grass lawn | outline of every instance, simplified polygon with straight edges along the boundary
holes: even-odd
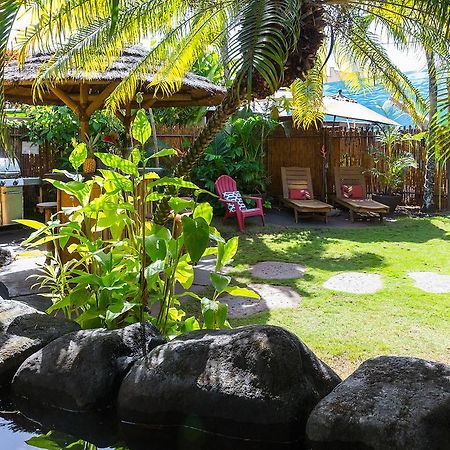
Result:
[[[306,276],[302,279],[286,281],[273,280],[272,284],[285,284],[297,290],[303,297],[299,308],[286,310],[275,310],[232,322],[233,326],[255,323],[279,325],[290,330],[300,337],[317,355],[330,365],[342,376],[348,375],[365,359],[381,354],[406,355],[450,363],[450,294],[434,294],[426,293],[414,287],[414,282],[406,273],[417,271],[431,271],[450,276],[450,218],[415,219],[403,218],[394,223],[376,224],[360,229],[332,229],[276,230],[267,228],[264,233],[242,235],[232,274],[238,281],[246,283],[254,281],[247,270],[250,265],[260,261],[282,261],[299,263],[307,267]],[[360,271],[382,274],[385,287],[376,294],[364,295],[346,294],[327,290],[321,286],[330,276],[345,271]]]

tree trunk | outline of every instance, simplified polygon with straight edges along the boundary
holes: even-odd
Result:
[[[435,62],[434,53],[426,51],[429,80],[429,105],[430,103],[427,149],[426,168],[423,200],[422,209],[423,212],[432,212],[434,209],[434,197],[435,175],[436,167],[434,135],[432,129],[432,123],[437,112],[438,94],[438,87]]]
[[[197,161],[202,157],[208,146],[214,139],[217,134],[222,130],[226,123],[230,118],[239,108],[242,101],[246,96],[246,90],[238,88],[235,84],[229,91],[221,105],[217,107],[215,112],[202,131],[192,144],[175,168],[173,176],[178,177],[188,177]],[[158,206],[154,216],[154,221],[159,224],[164,224],[167,220],[170,213],[170,207],[167,199],[163,199]],[[165,190],[169,196],[177,193],[173,188],[169,188]]]

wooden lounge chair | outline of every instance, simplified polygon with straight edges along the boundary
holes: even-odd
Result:
[[[283,203],[294,210],[296,224],[298,221],[298,213],[316,214],[323,215],[324,222],[327,223],[327,214],[331,211],[332,206],[318,200],[314,199],[313,185],[312,184],[310,169],[308,168],[290,167],[282,167],[281,169],[283,189]],[[293,199],[291,194],[293,190],[308,191],[310,199]]]
[[[336,202],[341,205],[349,209],[350,217],[351,221],[354,222],[356,214],[379,214],[381,222],[383,218],[383,214],[387,214],[389,211],[389,207],[383,204],[367,198],[366,183],[362,168],[356,166],[354,167],[339,167],[335,168]],[[344,193],[346,189],[348,194],[348,188],[353,186],[362,186],[357,190],[362,190],[356,199],[351,197],[347,198]]]

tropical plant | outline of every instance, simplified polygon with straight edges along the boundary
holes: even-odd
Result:
[[[211,205],[197,202],[198,195],[205,192],[193,183],[180,178],[161,178],[145,169],[150,159],[177,154],[174,149],[166,149],[144,159],[144,146],[151,136],[151,128],[144,110],[140,109],[132,126],[132,135],[137,144],[127,159],[108,153],[95,153],[96,157],[110,169],[100,169],[100,175],[84,181],[80,175],[64,172],[71,181],[49,180],[54,187],[74,197],[79,205],[62,211],[68,220],[60,221],[56,215],[48,224],[27,220],[17,221],[35,229],[25,243],[31,247],[54,241],[59,250],[50,265],[45,265],[39,278],[42,286],[49,288],[53,304],[47,312],[62,310],[67,318],[74,319],[84,328],[106,327],[115,328],[135,322],[152,321],[167,337],[195,329],[228,327],[227,305],[217,300],[222,293],[260,298],[252,291],[230,285],[231,278],[219,273],[224,265],[231,261],[237,250],[238,238],[225,241],[211,224],[213,214]],[[199,296],[189,290],[194,280],[194,266],[202,257],[216,254],[216,270],[210,277],[214,292],[211,298]],[[172,187],[176,193],[169,201],[173,214],[171,225],[167,228],[147,220],[147,202],[161,199],[165,195],[157,190]],[[199,322],[194,316],[186,318],[179,299],[188,295],[201,303],[202,318]],[[75,171],[79,170],[88,155],[86,143],[80,143],[71,152],[70,161]],[[192,198],[188,199],[179,196],[180,190],[191,192]],[[185,291],[177,292],[175,286],[180,285]],[[64,253],[69,254],[68,262],[64,260]],[[102,190],[99,195],[94,194],[96,188]]]
[[[399,193],[409,170],[418,167],[418,163],[410,152],[405,152],[400,145],[403,143],[413,143],[421,140],[425,137],[425,133],[419,133],[415,135],[404,133],[397,127],[393,126],[388,126],[381,128],[376,138],[378,145],[369,149],[369,153],[372,157],[376,166],[368,171],[372,174],[379,183],[382,194],[391,195]]]
[[[52,430],[44,434],[33,436],[24,442],[29,446],[35,448],[50,450],[97,450],[100,448],[87,441],[56,431]],[[121,445],[119,446],[114,446],[114,450],[127,450],[129,448]]]
[[[225,125],[224,130],[220,132],[206,150],[204,158],[199,162],[193,172],[193,179],[210,190],[214,190],[214,183],[220,175],[227,174],[234,178],[242,191],[248,193],[265,193],[268,181],[265,166],[265,143],[268,136],[279,123],[262,115],[252,114],[244,111],[234,117]]]
[[[308,72],[315,66],[323,67],[326,59],[317,58],[318,52],[326,44],[325,31],[329,34],[331,43],[341,41],[339,59],[363,67],[361,73],[372,78],[381,77],[386,87],[405,102],[423,103],[423,99],[405,75],[401,73],[389,58],[373,31],[374,26],[392,30],[391,36],[395,40],[402,40],[402,35],[394,31],[402,30],[413,39],[420,34],[426,36],[428,44],[442,50],[447,44],[450,7],[450,0],[372,0],[284,0],[208,1],[188,2],[177,0],[142,0],[128,1],[84,0],[35,0],[34,13],[38,20],[35,25],[27,28],[21,37],[21,59],[33,48],[60,46],[50,64],[42,69],[37,85],[42,87],[44,82],[58,82],[74,65],[88,72],[102,70],[114,61],[124,46],[139,42],[150,33],[158,40],[148,54],[117,87],[107,102],[110,108],[118,108],[122,102],[133,98],[143,74],[157,71],[152,83],[161,94],[169,94],[180,88],[182,76],[208,47],[226,44],[227,68],[228,77],[233,81],[223,102],[175,169],[175,176],[187,176],[230,116],[236,112],[242,101],[252,96],[265,97],[281,86],[289,86],[299,78],[294,92],[307,92],[309,88],[312,94],[302,97],[317,99],[314,82],[308,82]],[[156,216],[158,222],[163,223],[169,215],[170,209],[166,197],[160,204]],[[297,103],[295,110],[304,121],[309,105]],[[58,33],[53,32],[57,23]]]

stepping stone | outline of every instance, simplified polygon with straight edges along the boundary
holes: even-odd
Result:
[[[375,293],[383,288],[383,283],[382,278],[379,274],[374,274],[355,272],[346,272],[331,277],[330,279],[323,284],[323,287],[335,291],[356,294],[371,294]]]
[[[31,289],[38,281],[33,275],[37,275],[38,264],[43,264],[45,261],[45,255],[41,252],[30,257],[18,255],[16,259],[9,265],[0,269],[0,278],[9,290],[10,297],[12,298],[34,294],[38,293],[38,288]]]
[[[228,305],[228,316],[231,318],[238,318],[250,316],[265,311],[275,309],[286,309],[298,307],[301,297],[296,291],[289,287],[285,286],[276,286],[264,284],[251,284],[247,287],[257,292],[262,298],[256,299],[244,297],[237,297],[229,295],[220,297],[220,301]]]
[[[415,287],[425,292],[442,294],[443,293],[450,293],[450,275],[442,275],[432,272],[408,272],[409,277],[415,280]]]
[[[306,269],[305,267],[298,264],[281,262],[271,261],[267,261],[258,263],[251,267],[250,271],[253,277],[257,278],[266,279],[296,279],[301,278],[304,276]]]

